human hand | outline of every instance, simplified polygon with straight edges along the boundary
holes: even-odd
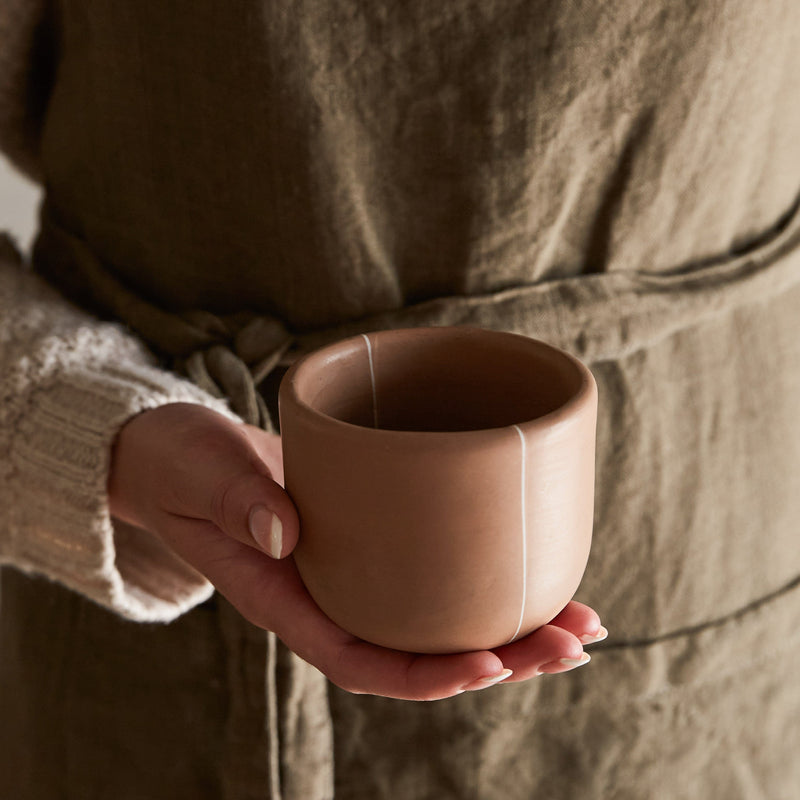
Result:
[[[298,540],[299,524],[296,509],[281,485],[283,476],[280,438],[251,426],[237,424],[203,406],[175,403],[140,413],[122,428],[115,443],[109,481],[109,503],[113,516],[156,534],[214,585],[247,620],[264,629],[274,631],[290,649],[322,671],[332,682],[349,691],[418,700],[432,700],[504,682],[524,680],[538,674],[560,672],[586,662],[581,641],[603,638],[598,615],[586,606],[573,602],[550,623],[517,642],[489,651],[444,655],[423,655],[400,652],[370,644],[342,630],[319,609],[304,586],[290,554]]]

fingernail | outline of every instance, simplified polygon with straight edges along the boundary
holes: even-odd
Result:
[[[596,643],[602,641],[608,637],[608,631],[605,627],[601,626],[596,634],[585,634],[579,637],[579,640],[583,645]]]
[[[584,664],[588,664],[593,658],[587,653],[581,653],[581,658],[559,658],[557,663],[567,667],[567,671],[576,667],[582,667]]]
[[[254,539],[262,549],[274,558],[279,559],[282,551],[282,523],[279,517],[264,506],[258,505],[251,510],[249,517],[249,530]]]
[[[562,658],[557,662],[571,669],[582,666],[590,661],[592,657],[584,651],[578,659]]]
[[[502,672],[496,675],[482,677],[463,687],[463,691],[478,691],[489,687],[505,680],[513,674],[512,669],[504,669]]]
[[[545,664],[537,670],[537,675],[548,674],[556,674],[574,669],[589,663],[591,657],[588,653],[584,652],[578,659],[562,658],[552,662]],[[560,669],[565,666],[567,669]],[[550,672],[551,669],[555,672]]]

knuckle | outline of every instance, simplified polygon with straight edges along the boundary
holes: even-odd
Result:
[[[323,671],[328,679],[339,688],[352,694],[361,694],[365,693],[363,684],[356,681],[353,674],[353,670],[348,666],[349,654],[348,649],[345,645],[340,650],[335,659],[328,667],[323,669]]]
[[[211,521],[221,529],[226,532],[231,531],[232,515],[233,495],[237,480],[235,476],[222,481],[213,494],[211,498],[210,511]]]

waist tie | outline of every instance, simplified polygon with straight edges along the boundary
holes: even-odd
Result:
[[[490,294],[447,296],[371,315],[319,330],[291,331],[277,317],[246,311],[221,316],[204,310],[170,312],[141,297],[122,283],[81,238],[65,229],[49,201],[43,206],[41,230],[33,251],[34,268],[73,301],[103,317],[125,323],[173,370],[185,375],[214,396],[227,398],[233,410],[249,423],[275,429],[258,386],[278,365],[289,366],[296,358],[326,344],[361,333],[405,327],[466,325],[521,333],[565,349],[589,363],[622,358],[679,331],[741,306],[780,294],[800,282],[800,199],[772,229],[743,251],[668,272],[624,271],[582,275],[511,288]]]

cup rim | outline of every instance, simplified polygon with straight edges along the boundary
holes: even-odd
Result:
[[[381,438],[389,439],[398,438],[432,442],[443,439],[464,441],[494,435],[515,426],[526,432],[533,432],[539,429],[551,429],[576,417],[592,403],[597,394],[596,382],[589,368],[571,353],[541,340],[520,334],[471,326],[423,326],[414,328],[400,328],[372,331],[355,335],[321,347],[303,356],[291,366],[282,379],[279,394],[279,414],[284,407],[286,400],[290,400],[305,418],[327,428],[374,439]],[[578,388],[564,403],[546,414],[509,425],[456,431],[404,430],[364,426],[342,420],[318,410],[302,399],[297,391],[297,382],[304,369],[314,360],[349,348],[366,336],[404,336],[410,333],[424,335],[432,332],[436,335],[462,334],[522,340],[532,347],[547,351],[570,363],[580,377]]]

